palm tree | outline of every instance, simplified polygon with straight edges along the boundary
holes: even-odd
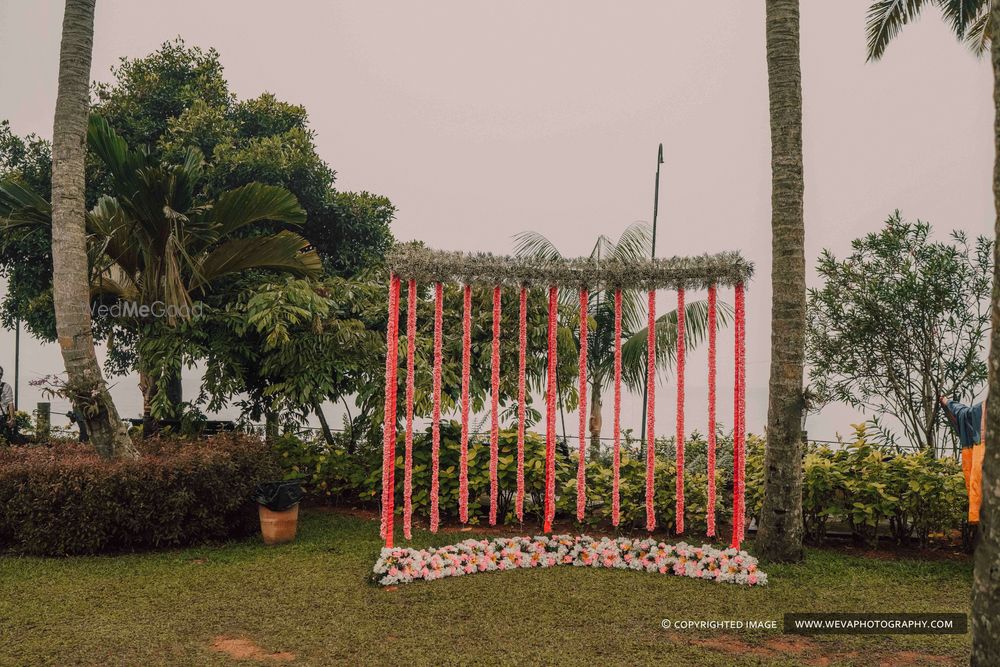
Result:
[[[85,226],[85,138],[89,108],[89,81],[92,53],[95,0],[66,0],[60,54],[58,89],[53,127],[51,217],[55,321],[58,339],[68,378],[66,390],[76,413],[82,417],[98,453],[105,458],[134,457],[136,452],[109,393],[98,363],[94,347],[87,278],[88,272]]]
[[[945,21],[949,23],[958,38],[962,40],[977,54],[984,54],[989,47],[992,30],[990,16],[992,4],[990,0],[877,0],[869,6],[867,21],[868,59],[875,62],[882,57],[890,41],[899,33],[903,26],[915,20],[926,5],[933,5],[939,8]]]
[[[805,408],[803,384],[806,306],[803,199],[802,114],[801,77],[799,51],[799,0],[766,0],[766,38],[772,156],[772,306],[769,399],[765,464],[764,498],[756,544],[760,556],[772,561],[787,562],[801,560],[803,556],[802,457],[801,423]]]
[[[597,291],[589,294],[588,308],[589,314],[587,371],[590,390],[589,423],[592,456],[598,454],[603,423],[602,415],[603,397],[614,377],[614,293]],[[622,380],[631,391],[641,391],[646,371],[647,333],[644,293],[625,289],[622,296]],[[599,236],[589,256],[596,261],[609,260],[630,263],[647,260],[651,249],[651,231],[648,225],[636,223],[627,227],[616,243],[604,235]],[[656,334],[657,366],[662,372],[674,365],[676,353],[677,327],[677,311],[673,310],[657,318]],[[523,232],[515,236],[515,254],[520,257],[534,257],[544,259],[557,259],[563,257],[552,242],[538,232]],[[706,336],[708,325],[708,305],[706,300],[687,303],[685,309],[685,336],[688,349],[695,349]],[[560,291],[560,301],[576,314],[579,310],[579,292],[564,289]],[[728,305],[718,302],[718,322],[724,326],[732,312]],[[578,333],[579,315],[569,324],[574,336]]]
[[[893,37],[928,4],[936,5],[959,39],[964,41],[978,55],[990,50],[994,77],[993,91],[996,119],[994,127],[995,156],[993,182],[996,213],[995,232],[997,242],[994,247],[993,325],[989,363],[989,397],[1000,396],[1000,41],[991,39],[994,27],[1000,24],[1000,4],[987,0],[919,0],[895,1],[881,0],[870,5],[868,19],[868,60],[879,60]],[[1000,409],[988,409],[986,440],[994,446],[987,447],[983,465],[983,485],[980,537],[976,551],[973,590],[973,644],[971,665],[1000,665],[1000,579],[996,575],[1000,554],[1000,508],[992,506],[1000,496],[1000,448],[994,445],[1000,441]]]
[[[221,193],[215,201],[201,201],[197,196],[204,160],[198,148],[188,148],[180,164],[163,164],[144,149],[132,150],[102,117],[92,115],[87,136],[89,147],[105,166],[112,180],[115,196],[103,195],[85,217],[89,242],[90,268],[89,282],[94,295],[109,295],[125,303],[162,307],[168,327],[194,314],[194,301],[222,278],[253,269],[275,270],[301,276],[313,276],[321,273],[321,260],[304,238],[287,230],[264,236],[244,235],[249,225],[266,221],[300,226],[306,215],[293,194],[281,187],[254,183]],[[6,218],[5,229],[50,223],[49,203],[17,182],[0,180],[0,218]],[[147,426],[152,426],[151,408],[171,374],[180,368],[157,368],[145,358],[145,338],[154,323],[147,317],[130,323],[139,339],[139,368]]]
[[[990,407],[987,411],[986,440],[991,445],[986,447],[983,464],[983,484],[980,537],[975,556],[972,623],[973,629],[972,665],[1000,665],[1000,578],[996,575],[1000,560],[1000,446],[1000,412],[994,404],[1000,401],[991,397],[1000,397],[1000,40],[990,40],[994,85],[995,122],[994,127],[995,158],[993,176],[993,188],[996,214],[995,227],[992,332],[988,366]],[[1000,3],[992,3],[988,27],[1000,25]]]

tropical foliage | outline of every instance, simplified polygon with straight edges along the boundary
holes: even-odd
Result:
[[[590,389],[590,432],[596,447],[602,431],[602,414],[603,398],[614,380],[614,291],[594,290],[588,294],[589,323],[587,370]],[[632,391],[642,391],[646,370],[648,332],[645,294],[635,289],[627,289],[622,292],[622,380]],[[651,249],[651,230],[648,225],[638,223],[628,226],[616,242],[604,235],[599,236],[588,257],[599,267],[602,263],[640,264],[649,257]],[[663,373],[675,363],[677,336],[677,310],[671,310],[657,317],[655,331],[656,368]],[[552,242],[537,232],[523,232],[515,237],[515,252],[518,257],[554,261],[564,259]],[[695,349],[706,338],[708,326],[708,305],[706,300],[687,302],[685,310],[685,339],[689,349]],[[575,345],[579,346],[579,292],[564,287],[560,292],[560,299],[568,316],[564,324],[573,332]],[[726,303],[718,302],[718,322],[724,326],[732,312]]]
[[[356,443],[378,433],[383,417],[385,338],[387,319],[384,275],[358,279],[326,277],[319,281],[290,280],[265,282],[242,280],[236,297],[209,310],[196,327],[186,330],[185,335],[159,339],[160,355],[171,356],[181,353],[204,360],[205,373],[202,388],[209,409],[217,409],[231,400],[237,400],[245,415],[254,419],[273,411],[284,411],[301,422],[311,413],[322,415],[318,404],[327,401],[342,402],[350,418],[346,429]],[[461,371],[462,287],[450,284],[444,287],[443,330],[442,409],[446,415],[460,403]],[[432,410],[433,302],[429,288],[418,290],[415,353],[415,416],[429,416]],[[528,349],[526,376],[529,387],[541,390],[546,367],[547,300],[541,291],[533,289],[528,298]],[[471,336],[472,366],[489,367],[492,332],[492,289],[474,287]],[[559,392],[569,407],[575,405],[576,348],[569,328],[559,330]],[[488,375],[473,373],[469,381],[472,410],[482,412],[491,388]],[[517,399],[517,382],[515,373],[502,373],[499,399],[504,409],[512,409]],[[518,351],[516,334],[501,339],[501,363],[504,368],[516,368]],[[504,301],[504,321],[515,322],[518,305],[515,299]],[[405,390],[405,373],[398,374],[400,396]],[[405,332],[405,298],[399,327]],[[528,418],[533,422],[538,413],[529,405]],[[405,335],[400,342],[400,357],[405,357]]]
[[[221,193],[213,202],[197,195],[203,172],[204,159],[198,148],[185,149],[181,162],[172,165],[150,155],[149,150],[130,148],[102,117],[92,115],[87,137],[90,149],[99,159],[110,177],[113,195],[103,195],[86,215],[92,290],[96,294],[148,307],[161,303],[165,308],[165,323],[151,316],[119,319],[116,323],[137,339],[147,407],[154,396],[162,395],[153,387],[179,371],[182,356],[163,357],[160,364],[150,364],[145,346],[176,324],[177,319],[190,319],[195,301],[222,279],[251,270],[271,270],[303,276],[317,276],[322,270],[320,259],[304,238],[286,229],[270,235],[245,236],[248,227],[265,221],[292,226],[302,225],[306,216],[293,194],[281,187],[253,183]],[[0,217],[6,235],[20,228],[50,225],[50,204],[16,180],[0,180]]]
[[[802,462],[805,535],[815,544],[823,544],[832,530],[851,532],[860,543],[873,544],[881,537],[905,544],[928,546],[935,535],[950,536],[963,530],[968,505],[961,469],[954,459],[935,459],[926,452],[892,453],[876,442],[863,423],[841,447],[812,446]],[[317,498],[349,504],[377,502],[380,492],[379,450],[372,446],[351,450],[346,435],[332,446],[315,439],[286,435],[275,441],[275,448],[287,478],[304,478],[307,491]],[[706,528],[706,443],[703,434],[692,433],[686,443],[685,478],[686,532],[703,535]],[[645,525],[645,466],[636,456],[638,443],[627,441],[621,465],[621,525],[626,529]],[[444,517],[457,518],[460,427],[454,422],[441,423],[440,510]],[[587,460],[587,506],[583,526],[592,528],[609,525],[613,474],[608,460],[604,457]],[[480,438],[472,438],[469,457],[470,524],[485,522],[489,511],[489,446]],[[659,526],[674,526],[674,443],[668,438],[657,441],[655,509]],[[526,516],[540,522],[544,485],[544,437],[529,431],[525,444]],[[512,495],[516,487],[516,431],[506,430],[500,432],[498,469],[500,521],[516,525]],[[412,499],[415,515],[423,518],[429,514],[431,471],[429,430],[415,434]],[[732,500],[732,441],[729,433],[717,433],[717,513],[721,525],[728,525]],[[747,517],[758,518],[763,504],[764,440],[752,435],[748,438],[747,479]],[[561,446],[556,459],[559,515],[575,521],[576,454]],[[402,453],[397,458],[397,507],[402,507]],[[721,539],[728,539],[727,527],[722,529]]]
[[[958,533],[962,531],[967,513],[967,496],[960,466],[954,459],[936,459],[927,452],[890,453],[875,440],[865,424],[855,425],[854,437],[840,447],[817,446],[810,449],[804,460],[803,504],[806,534],[814,543],[823,544],[831,526],[846,527],[859,542],[874,546],[880,536],[887,536],[900,544],[909,544],[913,540],[925,548],[934,534]],[[763,458],[758,444],[751,447],[747,462],[748,480],[761,477]],[[748,513],[757,515],[763,502],[762,487],[748,482]]]
[[[959,39],[964,40],[972,51],[980,56],[988,50],[993,30],[990,19],[992,0],[877,0],[869,6],[866,30],[868,43],[868,56],[870,60],[877,60],[882,57],[889,43],[902,29],[905,25],[914,21],[926,6],[935,6],[940,10],[943,18]]]
[[[971,241],[962,231],[952,232],[950,242],[933,241],[930,224],[906,222],[898,211],[889,216],[883,229],[853,241],[851,254],[841,260],[825,249],[816,266],[823,285],[809,290],[807,351],[813,392],[822,400],[842,401],[873,415],[872,424],[883,441],[896,443],[895,424],[882,419],[888,415],[901,425],[906,443],[940,454],[944,445],[954,443],[953,431],[942,414],[938,396],[958,396],[970,402],[979,394],[986,379],[984,340],[989,329],[993,242],[984,236]]]
[[[354,193],[335,190],[335,171],[320,158],[304,107],[286,103],[269,94],[238,101],[229,89],[217,51],[190,47],[179,39],[166,43],[145,58],[124,58],[112,70],[113,82],[95,84],[93,107],[133,150],[146,150],[150,159],[165,164],[181,165],[191,147],[200,150],[204,159],[195,193],[196,199],[214,200],[227,191],[254,183],[283,187],[293,194],[306,214],[299,232],[317,252],[327,273],[350,276],[379,264],[392,239],[389,227],[396,210],[388,199],[368,192]],[[0,274],[8,279],[8,289],[0,307],[0,320],[8,327],[19,319],[30,333],[45,340],[54,340],[50,240],[44,231],[0,238]],[[36,136],[17,137],[5,121],[0,124],[0,177],[15,180],[39,194],[50,191],[51,151],[49,143]],[[87,207],[94,207],[102,195],[113,192],[115,177],[92,149],[87,156]],[[109,357],[109,371],[125,373],[135,364],[131,354]],[[279,230],[274,223],[263,221],[251,224],[242,235],[267,235]],[[109,323],[95,319],[95,335],[101,339],[110,333]]]

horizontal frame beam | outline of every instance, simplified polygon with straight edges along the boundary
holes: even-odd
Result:
[[[396,245],[388,254],[387,260],[390,271],[404,280],[414,280],[420,283],[446,282],[472,285],[544,287],[554,286],[596,289],[707,289],[711,284],[726,287],[749,283],[754,271],[754,265],[735,250],[710,255],[648,259],[625,262],[613,259],[575,258],[571,259],[525,258],[484,253],[473,254],[436,250],[412,242]]]

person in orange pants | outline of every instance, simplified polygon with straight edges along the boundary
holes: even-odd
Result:
[[[982,471],[985,448],[985,435],[986,401],[970,406],[940,397],[940,401],[949,420],[958,435],[962,450],[962,466],[968,497],[968,523],[973,526],[978,526],[982,496]]]

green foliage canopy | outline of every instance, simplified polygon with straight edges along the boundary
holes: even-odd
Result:
[[[92,110],[101,115],[129,146],[146,150],[151,159],[180,164],[191,147],[199,150],[204,157],[203,176],[194,197],[211,201],[224,192],[253,182],[290,189],[306,213],[306,221],[299,231],[319,253],[327,273],[349,276],[380,263],[392,240],[389,226],[396,212],[389,199],[368,193],[339,192],[334,188],[335,172],[319,155],[305,108],[287,103],[268,93],[240,102],[229,89],[217,50],[191,47],[179,39],[166,43],[150,55],[135,59],[123,58],[112,70],[113,82],[95,84]],[[19,318],[34,336],[54,341],[54,321],[52,316],[50,239],[44,229],[0,239],[0,275],[8,279],[8,291],[0,307],[0,320],[8,327]],[[14,179],[47,198],[50,187],[51,160],[49,143],[36,136],[17,137],[5,121],[0,127],[0,178]],[[87,205],[93,208],[102,194],[114,192],[114,177],[93,150],[88,154]],[[261,222],[243,230],[243,235],[271,234],[285,227],[273,222]],[[94,322],[98,337],[106,336],[110,331],[100,322]]]
[[[823,286],[808,291],[807,357],[811,367],[812,390],[823,400],[841,401],[875,415],[873,423],[884,439],[894,441],[895,435],[880,418],[886,414],[901,422],[906,441],[933,452],[952,439],[951,429],[941,415],[938,396],[974,398],[987,377],[983,350],[990,324],[989,302],[992,285],[992,240],[982,236],[971,242],[963,232],[952,232],[950,243],[932,241],[930,224],[905,222],[898,211],[891,215],[882,230],[852,241],[852,253],[841,261],[825,249],[816,264]]]

